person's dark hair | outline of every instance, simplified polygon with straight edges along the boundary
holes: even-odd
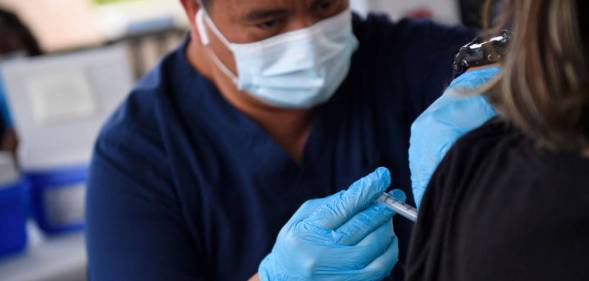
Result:
[[[34,56],[42,54],[39,44],[27,26],[14,14],[6,10],[0,9],[0,33],[2,37],[0,41],[0,54],[17,51],[21,48],[30,56]]]
[[[500,21],[495,23],[495,28],[501,29],[507,26],[512,27],[513,37],[508,54],[503,62],[504,71],[500,79],[495,83],[489,96],[496,105],[501,115],[539,142],[541,146],[556,150],[580,151],[589,147],[589,71],[587,57],[588,25],[583,19],[587,15],[587,0],[509,0],[504,3]]]

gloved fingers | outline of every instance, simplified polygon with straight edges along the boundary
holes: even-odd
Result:
[[[335,250],[330,255],[333,260],[332,265],[336,270],[340,271],[345,270],[351,273],[366,273],[365,269],[376,260],[382,257],[385,253],[391,249],[391,244],[395,242],[396,238],[392,229],[392,224],[388,222],[382,225],[367,237],[355,246],[342,246],[339,248],[334,248]],[[354,279],[357,280],[365,280],[363,279]]]
[[[480,126],[496,115],[495,109],[487,101],[483,96],[459,97],[461,98],[443,97],[439,99],[444,101],[433,106],[417,120],[414,123],[411,128],[411,133],[409,155],[409,160],[411,172],[412,187],[416,205],[419,207],[421,199],[431,177],[439,164],[457,140],[467,132]]]
[[[343,225],[333,232],[333,236],[336,242],[342,245],[346,245],[350,246],[355,245],[379,227],[390,220],[394,214],[394,212],[384,205],[377,203],[365,210],[357,214]]]
[[[302,204],[299,208],[293,215],[289,221],[288,224],[296,223],[308,218],[311,214],[315,212],[318,208],[333,198],[340,196],[344,191],[340,191],[340,192],[324,198],[318,199],[312,199],[307,201]]]
[[[342,225],[359,212],[365,209],[375,201],[382,192],[386,191],[391,182],[390,173],[387,168],[378,168],[376,171],[357,181],[347,190],[337,196],[330,198],[309,217],[308,221],[322,227],[329,229],[336,229]]]
[[[461,88],[467,90],[475,90],[486,85],[494,79],[501,73],[502,69],[499,67],[486,67],[466,72],[457,78],[451,83],[450,88]]]
[[[352,271],[360,270],[364,268],[387,251],[395,236],[390,221],[380,226],[369,235],[369,239],[366,238],[356,245],[352,246],[348,246],[333,244],[325,246],[324,251],[318,250],[314,257],[318,264],[329,265],[329,269],[325,269],[325,271],[329,270],[338,271]]]
[[[351,254],[348,254],[349,258],[344,258],[342,254],[338,259],[340,264],[346,268],[356,270],[364,268],[380,256],[389,249],[391,243],[393,243],[396,238],[391,221],[387,221],[372,232],[354,246],[340,246]]]
[[[488,101],[485,96],[481,95],[470,96],[466,96],[458,94],[458,96],[451,96],[445,97],[445,102],[439,105],[431,111],[431,118],[442,125],[445,130],[456,131],[460,135],[482,125],[488,120],[496,115],[496,110]],[[450,94],[455,93],[451,90],[448,90]]]
[[[398,261],[398,255],[399,251],[398,244],[398,240],[395,236],[385,251],[361,270],[365,276],[364,280],[381,280],[390,275],[391,272]]]
[[[427,187],[427,184],[417,184],[413,186],[413,193],[415,204],[417,209],[419,209],[420,205],[424,195],[425,191]]]
[[[415,176],[412,175],[412,189],[415,203],[417,208],[419,208],[421,201],[426,190],[432,177],[440,163],[445,157],[454,144],[454,142],[449,142],[451,143],[440,144],[440,148],[435,152],[431,152],[435,158],[428,161],[427,166],[421,165],[417,168],[410,164],[410,168],[412,172]]]
[[[384,251],[384,250],[391,242],[393,237],[396,237],[394,230],[393,223],[393,219],[387,221],[381,225],[376,229],[355,245],[353,247],[359,247],[359,249],[364,249],[360,247],[373,246],[377,249],[381,249],[374,256],[374,258]]]

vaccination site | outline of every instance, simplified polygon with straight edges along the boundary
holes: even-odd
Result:
[[[589,20],[588,0],[0,0],[0,281],[589,281]]]

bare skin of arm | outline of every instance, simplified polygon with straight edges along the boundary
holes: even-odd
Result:
[[[260,281],[258,274],[255,275],[248,280],[249,281]]]

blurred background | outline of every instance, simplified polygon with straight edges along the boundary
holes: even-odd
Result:
[[[126,95],[136,80],[154,66],[163,55],[176,47],[186,35],[188,25],[179,0],[0,0],[0,281],[85,280],[86,258],[84,247],[83,229],[85,182],[93,143],[102,123]],[[353,10],[365,17],[369,12],[385,13],[395,20],[405,17],[431,19],[448,24],[463,24],[475,27],[479,26],[482,0],[352,0]]]

